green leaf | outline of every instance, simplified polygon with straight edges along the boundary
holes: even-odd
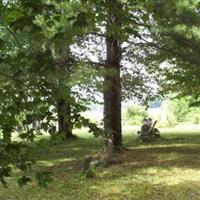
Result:
[[[22,177],[18,179],[18,184],[21,188],[22,187],[28,183],[31,182],[31,178],[26,176],[22,176]]]
[[[48,182],[49,184],[52,180],[53,182],[52,176],[52,172],[51,172],[45,171],[47,172],[38,172],[36,175],[36,179],[38,183],[39,186],[41,187],[45,187],[46,189]]]

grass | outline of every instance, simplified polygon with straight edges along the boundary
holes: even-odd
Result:
[[[31,153],[39,160],[30,173],[40,170],[48,170],[54,172],[54,181],[48,185],[47,189],[38,187],[36,183],[32,183],[20,189],[13,180],[9,180],[9,188],[6,189],[0,186],[0,199],[5,200],[55,200],[59,199],[64,200],[141,200],[177,200],[200,199],[200,131],[194,129],[190,131],[186,129],[163,129],[162,134],[162,139],[150,144],[141,144],[137,139],[136,133],[130,129],[124,131],[124,144],[129,150],[118,155],[117,159],[117,163],[105,168],[98,169],[96,173],[96,178],[90,179],[81,178],[80,175],[82,159],[85,155],[96,154],[99,149],[98,141],[84,131],[77,133],[80,138],[75,141],[64,144],[53,145],[45,138],[35,143]]]

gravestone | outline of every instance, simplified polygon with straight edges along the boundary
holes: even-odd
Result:
[[[89,170],[91,161],[92,161],[92,156],[85,156],[84,160],[83,161],[83,173],[87,172]]]
[[[103,155],[103,160],[108,163],[112,161],[113,157],[113,143],[111,139],[103,137],[98,138],[100,139],[101,149],[101,151]]]

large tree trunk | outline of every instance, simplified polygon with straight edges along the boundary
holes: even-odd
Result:
[[[62,94],[58,100],[57,105],[58,124],[58,132],[63,135],[65,139],[72,139],[77,137],[72,133],[71,110],[71,106],[70,104],[66,102],[64,98],[62,98]],[[62,47],[64,48],[60,48],[59,53],[60,57],[58,61],[59,65],[59,69],[61,72],[66,74],[66,79],[70,77],[71,73],[71,69],[73,65],[74,61],[72,57],[70,57],[70,53],[68,48]],[[69,97],[70,95],[71,89],[66,86],[66,92],[69,92]]]
[[[117,39],[112,35],[106,37],[107,58],[106,63],[106,74],[104,80],[105,89],[104,90],[104,126],[105,132],[111,132],[111,133],[113,137],[113,141],[114,149],[117,150],[121,148],[122,142],[121,118],[121,83],[120,72],[121,50],[121,45]]]
[[[67,139],[72,139],[76,137],[72,134],[72,126],[70,118],[70,114],[71,112],[69,103],[68,105],[67,105],[64,99],[63,100],[62,98],[58,100],[57,107],[58,123],[58,130],[59,134],[63,134],[64,138]]]

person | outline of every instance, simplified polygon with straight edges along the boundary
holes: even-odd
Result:
[[[143,125],[149,125],[149,123],[147,118],[144,118],[143,121]]]
[[[149,124],[150,124],[148,119],[146,118],[144,118],[143,121],[143,125],[141,127],[141,135],[148,135],[149,133],[150,128]]]
[[[141,127],[141,131],[138,131],[138,134],[140,134],[140,139],[141,137],[142,141],[146,141],[149,142],[154,138],[158,138],[160,137],[159,130],[155,128],[154,128],[156,123],[158,122],[156,120],[153,124],[152,118],[144,118],[143,121],[143,123]]]
[[[147,121],[148,126],[151,128],[152,126],[152,118],[149,118]]]
[[[143,124],[141,128],[141,133],[146,134],[144,135],[149,135],[151,130],[152,124],[152,118],[147,118],[149,119],[145,118],[143,120]]]

